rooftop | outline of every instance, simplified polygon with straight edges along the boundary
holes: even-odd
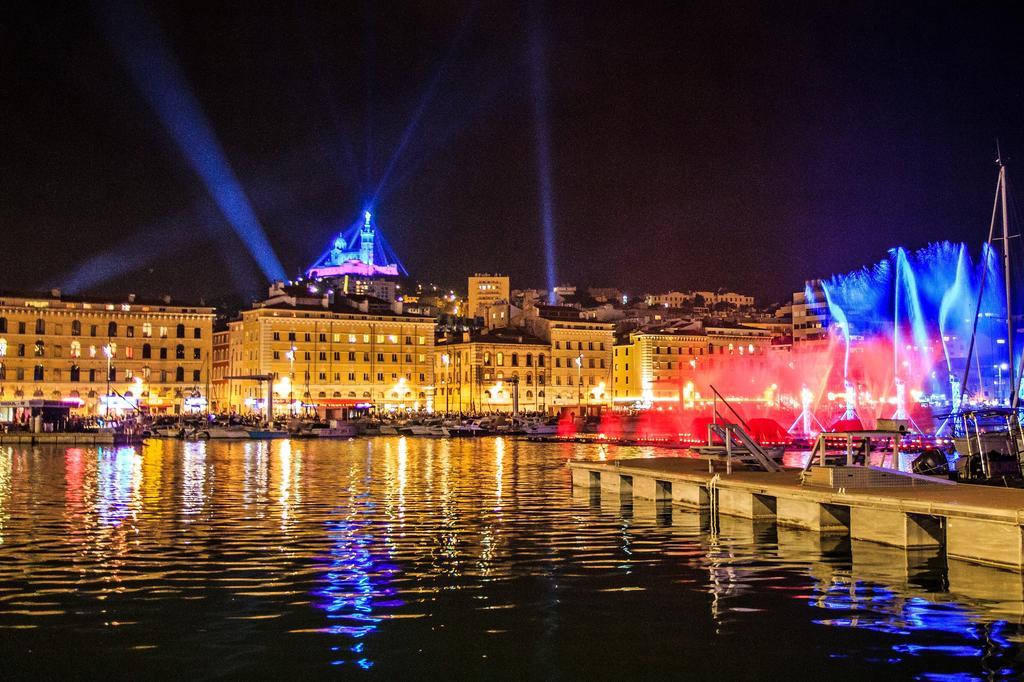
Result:
[[[214,311],[214,306],[208,306],[203,302],[177,301],[168,296],[160,298],[141,298],[132,293],[106,296],[94,295],[71,295],[65,294],[59,289],[53,289],[48,292],[33,292],[0,290],[0,302],[10,303],[10,299],[22,299],[36,301],[48,301],[68,303],[85,303],[99,305],[129,305],[202,309],[210,312]]]
[[[469,343],[513,344],[549,346],[547,342],[533,335],[521,328],[502,327],[500,328],[478,330],[467,332],[469,336]],[[457,334],[437,340],[437,345],[466,343],[464,334]]]

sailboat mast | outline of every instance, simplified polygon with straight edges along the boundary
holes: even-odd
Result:
[[[1014,396],[1017,391],[1016,374],[1016,367],[1014,351],[1014,328],[1012,306],[1010,243],[1007,204],[1006,179],[1006,169],[1003,160],[999,158],[1000,171],[999,178],[1002,215],[1003,245],[1003,260],[1005,299],[1007,314],[1007,340],[1009,383],[1008,397],[1011,404],[1015,403]]]

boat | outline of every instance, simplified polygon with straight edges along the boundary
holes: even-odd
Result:
[[[315,428],[310,431],[314,437],[321,438],[342,438],[347,439],[357,436],[357,430],[353,426],[345,424],[335,427]]]
[[[151,437],[170,438],[183,438],[185,434],[185,429],[180,425],[176,424],[172,426],[165,426],[153,428],[149,432]]]
[[[247,437],[253,439],[259,439],[263,440],[270,439],[286,438],[290,435],[288,431],[281,429],[256,429],[247,431]]]
[[[539,436],[558,435],[559,421],[557,418],[552,418],[545,421],[536,421],[527,423],[524,429],[525,434],[529,436]]]
[[[481,420],[473,420],[446,427],[444,429],[445,435],[449,437],[476,437],[493,435],[494,432],[481,424]]]
[[[958,480],[971,483],[1024,486],[1024,433],[1021,426],[1020,389],[1020,372],[1014,350],[1017,325],[1014,320],[1012,300],[1013,284],[1012,278],[1011,239],[1008,216],[1006,166],[1000,154],[998,179],[987,246],[993,248],[993,241],[1001,241],[1007,330],[1006,342],[1009,395],[1009,407],[964,410],[962,403],[955,406],[949,418],[954,430],[953,446],[957,456],[954,477]],[[975,324],[971,337],[962,380],[962,395],[966,393],[977,334],[977,321],[980,316],[984,279],[975,312]],[[996,209],[1001,205],[1002,238],[996,239]]]
[[[317,422],[308,425],[308,427],[295,434],[299,437],[320,438],[333,438],[346,439],[354,437],[358,434],[357,427],[349,422],[333,420],[329,423]]]
[[[245,439],[250,438],[250,431],[243,427],[239,426],[229,426],[212,425],[198,428],[191,434],[192,438],[205,440],[236,439]]]

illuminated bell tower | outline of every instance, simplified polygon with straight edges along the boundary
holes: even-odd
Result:
[[[371,213],[368,211],[364,211],[364,223],[360,231],[360,251],[359,260],[368,265],[373,265],[374,261],[374,230],[371,224]]]

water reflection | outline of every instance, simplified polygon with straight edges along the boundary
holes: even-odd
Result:
[[[1019,649],[1005,635],[1009,623],[1000,620],[986,621],[963,605],[955,603],[939,603],[922,597],[901,595],[885,587],[854,580],[817,585],[810,603],[816,608],[839,612],[840,615],[813,621],[822,625],[872,630],[905,639],[914,634],[925,633],[930,643],[899,641],[890,647],[897,660],[903,657],[958,658],[980,658],[986,679],[1016,679],[1017,675],[1012,666]],[[973,679],[966,674],[960,679]]]
[[[247,441],[242,445],[243,451],[243,501],[247,507],[254,507],[262,512],[266,502],[269,490],[268,442],[264,441]]]
[[[205,489],[207,481],[206,458],[207,442],[202,440],[183,443],[182,506],[182,513],[187,517],[195,516],[201,512],[205,503],[206,497]]]
[[[141,505],[142,461],[133,447],[121,447],[116,449],[100,448],[98,453],[97,498],[97,513],[100,523],[107,526],[118,526],[130,515],[136,513]],[[80,467],[81,449],[73,459],[76,467]]]
[[[382,554],[380,540],[374,537],[371,524],[361,518],[360,510],[356,507],[347,510],[347,516],[326,523],[327,535],[331,543],[326,562],[326,569],[318,580],[322,586],[312,592],[317,599],[316,606],[326,612],[328,625],[318,631],[326,634],[343,636],[339,644],[331,646],[332,656],[331,665],[338,665],[351,661],[363,668],[370,668],[374,663],[365,653],[362,639],[378,628],[382,610],[392,609],[405,605],[403,600],[395,598],[396,589],[389,586],[390,578],[400,570]]]
[[[289,441],[232,443],[153,441],[140,448],[0,448],[0,652],[15,677],[67,677],[85,660],[93,670],[150,671],[171,662],[207,676],[316,676],[332,668],[369,668],[391,678],[445,671],[453,677],[480,678],[502,671],[514,677],[654,676],[682,660],[694,678],[780,677],[793,672],[841,677],[888,674],[932,680],[943,676],[1014,677],[1024,671],[1019,649],[1024,619],[1024,584],[1016,574],[831,536],[685,510],[592,490],[572,489],[564,459],[659,455],[655,448],[527,443],[505,438],[461,442],[392,437],[341,442]],[[60,640],[62,657],[27,657],[26,650],[45,650]]]
[[[286,528],[292,514],[293,508],[297,508],[301,503],[301,495],[299,484],[301,478],[302,464],[301,451],[292,452],[292,443],[289,439],[276,442],[279,448],[277,457],[278,467],[278,490],[277,503],[280,509],[281,525],[282,529]]]
[[[0,447],[0,545],[4,544],[4,528],[8,517],[7,506],[12,494],[12,469],[13,449],[9,447]]]

